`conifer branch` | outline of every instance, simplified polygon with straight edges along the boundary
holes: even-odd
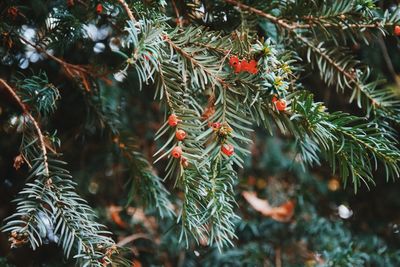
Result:
[[[198,67],[203,71],[206,73],[216,81],[217,81],[223,86],[227,86],[226,82],[220,77],[213,73],[206,67],[199,62],[192,56],[182,48],[180,47],[176,44],[166,35],[163,35],[164,39],[169,45],[186,59],[189,60],[192,65]]]
[[[225,2],[236,6],[241,9],[249,11],[259,16],[267,19],[279,26],[289,31],[292,31],[298,29],[311,29],[318,25],[326,28],[333,27],[339,27],[344,29],[347,28],[370,28],[375,29],[380,28],[384,26],[393,26],[395,23],[390,22],[383,24],[378,22],[367,24],[362,23],[360,24],[344,24],[322,23],[306,23],[290,22],[286,20],[276,17],[268,13],[263,12],[263,11],[258,9],[242,3],[236,0],[224,0]],[[307,16],[303,18],[309,20],[323,19],[324,17]]]
[[[42,132],[38,123],[28,110],[26,106],[25,105],[16,93],[14,89],[4,80],[0,78],[0,82],[3,86],[3,87],[19,106],[25,115],[33,125],[37,134],[42,153],[44,165],[44,173],[47,178],[49,175],[49,170],[47,156],[47,149]]]

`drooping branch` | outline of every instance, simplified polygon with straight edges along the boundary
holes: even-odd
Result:
[[[23,112],[25,116],[27,116],[29,120],[33,125],[37,134],[42,153],[44,165],[44,175],[49,178],[49,169],[48,164],[47,149],[44,138],[44,136],[40,128],[39,124],[28,110],[27,108],[15,91],[5,80],[1,79],[0,78],[0,82],[6,91],[13,99],[16,102]]]

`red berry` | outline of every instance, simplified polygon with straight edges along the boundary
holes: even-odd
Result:
[[[396,25],[394,29],[394,33],[396,36],[400,36],[400,26],[398,25]]]
[[[234,67],[234,72],[236,73],[240,73],[242,71],[242,67],[241,63],[239,63],[235,66]]]
[[[221,123],[217,122],[215,122],[212,124],[212,128],[215,130],[219,129],[221,127]]]
[[[248,67],[248,71],[253,74],[257,74],[258,71],[257,66],[257,61],[253,59],[249,62]]]
[[[230,56],[229,64],[233,67],[238,66],[236,65],[240,64],[239,59],[237,56],[232,56],[231,58]]]
[[[245,61],[247,60],[242,60],[241,63],[241,71],[248,71],[250,70],[250,66],[249,62]]]
[[[178,115],[172,114],[171,114],[168,119],[168,122],[169,126],[174,127],[178,124],[179,120],[177,116]]]
[[[283,99],[279,99],[281,100],[278,100],[275,104],[278,111],[284,111],[286,109],[286,105],[287,105],[285,100]]]
[[[185,139],[186,135],[186,132],[183,130],[177,130],[175,135],[177,139],[177,140],[181,141]]]
[[[180,158],[182,154],[182,148],[178,146],[174,147],[174,148],[171,153],[172,157],[176,158]]]
[[[272,99],[272,103],[274,103],[275,104],[278,100],[276,96],[273,96]]]
[[[18,12],[18,8],[13,6],[13,7],[8,8],[7,12],[9,16],[11,16],[13,18],[17,17],[19,10]]]
[[[234,154],[234,149],[233,145],[229,144],[223,144],[221,148],[221,151],[226,155],[230,157],[231,156]]]
[[[103,12],[103,8],[102,4],[98,3],[100,4],[97,4],[96,8],[96,12],[99,14],[101,14]]]

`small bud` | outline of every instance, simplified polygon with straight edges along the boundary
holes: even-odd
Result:
[[[181,165],[185,168],[187,168],[189,165],[189,163],[187,159],[183,157],[181,159]]]

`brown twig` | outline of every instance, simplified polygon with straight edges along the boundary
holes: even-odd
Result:
[[[145,239],[152,240],[148,234],[140,233],[136,233],[138,234],[133,234],[129,236],[125,237],[118,242],[117,245],[119,247],[125,246],[125,245],[138,239]]]
[[[84,66],[72,64],[65,61],[47,52],[45,49],[38,45],[33,43],[21,36],[19,36],[20,40],[26,44],[34,48],[38,51],[44,54],[49,58],[54,61],[60,64],[63,68],[68,76],[71,78],[79,77],[80,78],[85,89],[89,92],[91,89],[88,81],[88,77],[104,77],[103,78],[109,73],[95,73]]]
[[[381,34],[378,39],[378,44],[380,45],[383,57],[389,72],[393,78],[398,88],[400,88],[400,80],[398,76],[395,71],[393,64],[387,49],[386,45],[382,36]]]
[[[118,0],[118,1],[122,6],[126,12],[131,21],[135,24],[137,23],[137,22],[132,12],[129,7],[129,5],[123,0]]]
[[[37,45],[33,43],[21,36],[18,37],[26,44],[34,48],[38,51],[44,54],[51,59],[62,65],[71,75],[73,71],[77,71],[89,74],[92,74],[87,69],[81,66],[73,64],[71,64],[49,53],[44,49],[38,45]]]
[[[6,91],[14,100],[19,106],[23,112],[25,116],[27,116],[30,121],[33,125],[38,136],[39,143],[42,151],[44,164],[44,174],[47,178],[49,175],[49,169],[48,165],[47,148],[44,139],[44,135],[43,135],[38,123],[28,110],[27,108],[15,91],[5,80],[1,79],[0,78],[0,83]]]
[[[278,246],[275,250],[275,266],[278,267],[282,267],[281,251],[281,248],[279,247]]]
[[[172,5],[174,9],[176,16],[176,22],[179,27],[182,27],[183,25],[182,19],[181,19],[178,8],[175,2],[175,0],[172,0]]]
[[[297,29],[301,29],[314,28],[316,23],[309,23],[311,24],[293,22],[295,23],[287,22],[282,19],[280,19],[270,14],[263,12],[263,11],[241,3],[236,0],[225,0],[225,2],[231,4],[240,8],[241,9],[249,11],[257,15],[265,18],[271,21],[281,27],[286,29],[290,31]],[[370,24],[346,24],[340,25],[329,23],[325,23],[319,24],[325,27],[331,27],[340,26],[343,28],[377,28],[382,25],[378,22]],[[390,26],[394,24],[391,23],[387,23],[386,26]]]

